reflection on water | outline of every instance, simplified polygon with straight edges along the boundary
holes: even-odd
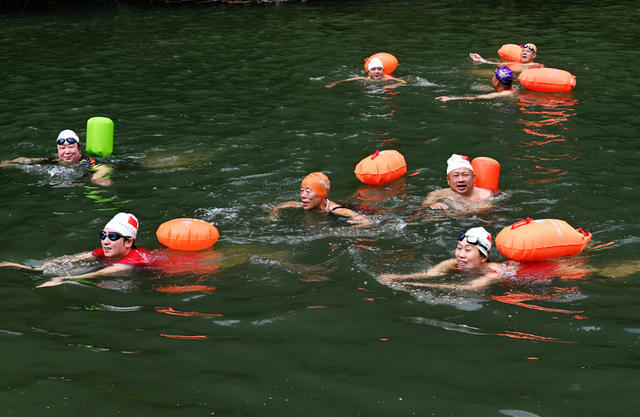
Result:
[[[573,97],[573,93],[547,93],[525,90],[518,95],[518,107],[523,116],[517,121],[523,125],[522,130],[527,136],[533,136],[533,138],[523,140],[518,146],[525,149],[523,154],[515,158],[534,162],[534,166],[523,170],[519,173],[528,178],[526,182],[532,184],[543,184],[557,181],[570,172],[564,166],[550,165],[550,161],[560,161],[575,160],[579,158],[579,152],[575,144],[578,139],[568,139],[564,133],[569,130],[568,123],[577,113],[576,107],[580,102]],[[562,145],[559,152],[554,145]]]

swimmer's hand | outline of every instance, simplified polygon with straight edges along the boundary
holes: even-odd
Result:
[[[58,277],[59,278],[54,278],[44,283],[37,286],[36,288],[40,288],[57,286],[62,284],[66,281],[64,278]]]
[[[438,96],[440,97],[436,97],[436,101],[445,102],[447,102],[455,98],[451,97],[452,96]]]
[[[72,279],[64,277],[57,277],[37,286],[36,288],[40,288],[51,287],[60,285],[64,284],[68,284],[83,285],[78,282],[77,282]]]
[[[470,53],[469,56],[472,61],[477,62],[483,63],[487,63],[487,61],[478,54],[476,53]]]

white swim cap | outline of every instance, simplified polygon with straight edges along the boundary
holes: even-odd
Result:
[[[139,224],[137,218],[132,214],[122,212],[117,214],[105,225],[105,229],[108,228],[113,230],[127,237],[136,238]]]
[[[60,132],[56,140],[63,139],[74,138],[78,143],[79,144],[80,142],[79,137],[74,131],[69,129],[65,129]]]
[[[370,70],[374,68],[384,68],[384,66],[382,62],[378,57],[373,57],[369,62],[367,68],[367,70]]]
[[[466,238],[467,242],[476,245],[481,253],[487,256],[492,246],[492,238],[490,234],[482,227],[476,227],[468,230],[463,234],[458,237],[458,240],[462,240]]]
[[[459,168],[467,168],[473,171],[472,165],[470,163],[468,157],[464,155],[452,154],[450,158],[447,161],[447,175],[452,171]]]

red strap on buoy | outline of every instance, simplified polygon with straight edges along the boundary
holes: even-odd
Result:
[[[371,160],[373,160],[377,157],[379,156],[380,152],[378,149],[371,157]]]
[[[598,246],[588,248],[589,250],[593,250],[604,247],[610,246],[616,243],[614,242],[616,241],[611,241],[605,244],[597,245]]]
[[[519,221],[515,223],[511,226],[511,230],[512,230],[518,227],[528,224],[534,220],[528,216],[526,219]]]

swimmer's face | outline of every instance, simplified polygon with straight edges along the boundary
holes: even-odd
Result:
[[[322,203],[323,203],[324,199],[317,195],[318,194],[309,187],[305,186],[301,186],[300,191],[300,198],[304,209],[307,210],[317,209],[320,208]]]
[[[381,67],[375,67],[368,70],[368,77],[371,79],[376,80],[380,80],[383,78],[384,74],[384,69]]]
[[[457,261],[457,267],[463,269],[471,269],[480,268],[487,261],[487,257],[483,256],[476,245],[468,243],[465,239],[458,242],[455,252],[455,257]]]
[[[534,60],[536,56],[536,52],[532,49],[529,47],[523,47],[521,51],[521,62],[523,63],[527,63],[534,62]]]
[[[101,240],[101,245],[103,250],[106,257],[113,258],[120,258],[126,255],[132,247],[134,240],[130,238],[129,239],[122,237],[114,241],[110,240],[108,236],[105,239]],[[106,228],[102,230],[107,233],[114,232],[118,233],[110,228]]]
[[[463,196],[469,196],[473,192],[475,176],[472,170],[468,168],[457,168],[449,173],[447,176],[447,182],[450,187],[454,192]]]
[[[61,163],[67,164],[71,164],[80,161],[82,158],[80,151],[78,142],[71,144],[66,142],[62,145],[57,145],[58,157]]]

